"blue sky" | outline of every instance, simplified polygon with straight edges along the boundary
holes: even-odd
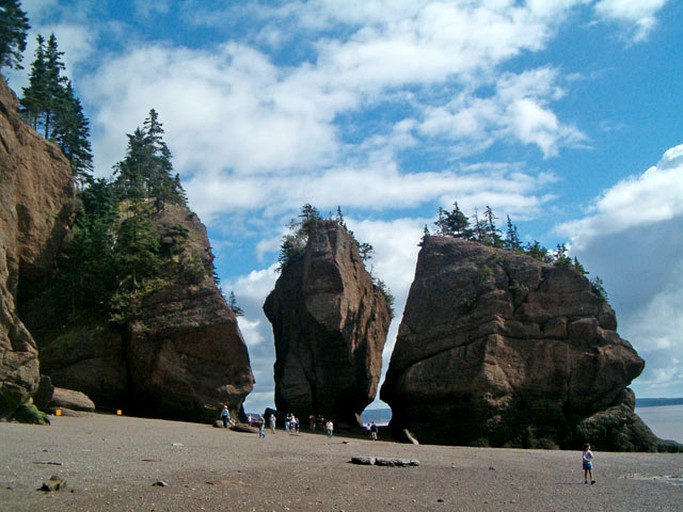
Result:
[[[456,199],[467,214],[491,205],[502,228],[509,214],[526,240],[537,239],[549,248],[565,241],[592,275],[602,277],[619,321],[619,331],[646,361],[646,370],[632,385],[638,397],[683,396],[683,118],[682,2],[660,0],[543,0],[518,1],[328,0],[286,2],[100,0],[23,0],[33,28],[24,64],[30,66],[36,33],[55,33],[77,92],[90,120],[97,175],[106,176],[125,154],[126,135],[141,125],[151,107],[157,109],[192,207],[207,225],[224,290],[234,292],[246,314],[239,322],[248,347],[257,384],[245,407],[253,411],[272,405],[274,352],[271,328],[260,309],[274,282],[279,241],[287,224],[305,202],[316,205],[324,215],[340,206],[357,238],[374,246],[373,273],[386,282],[396,297],[396,314],[384,355],[386,369],[414,269],[422,226],[433,223],[438,206],[449,208]],[[25,71],[10,75],[10,85],[18,92],[26,83]]]

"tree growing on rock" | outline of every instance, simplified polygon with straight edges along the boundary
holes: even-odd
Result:
[[[20,101],[20,112],[34,129],[41,130],[45,138],[56,143],[70,162],[78,183],[83,186],[92,174],[93,168],[93,159],[89,136],[89,122],[83,111],[81,103],[76,95],[71,81],[64,75],[65,65],[62,59],[64,53],[58,49],[58,45],[55,35],[51,34],[47,41],[41,34],[37,36],[37,47],[35,53],[35,59],[31,65],[29,76],[29,85],[23,89],[23,95]]]
[[[178,176],[174,176],[170,150],[162,138],[164,131],[155,109],[151,109],[148,116],[141,127],[136,128],[132,134],[127,134],[128,140],[128,146],[125,158],[115,166],[115,178],[114,185],[120,199],[130,201],[135,204],[151,200],[157,211],[162,211],[166,203],[182,206],[186,206],[186,197]]]
[[[21,63],[26,46],[27,33],[30,28],[28,17],[21,7],[21,2],[17,0],[0,0],[0,70],[6,67],[12,69],[22,69]]]

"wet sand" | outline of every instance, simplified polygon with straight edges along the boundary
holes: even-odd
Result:
[[[399,443],[335,436],[331,440],[319,433],[287,433],[281,430],[260,440],[255,434],[235,432],[198,424],[92,414],[75,417],[55,417],[50,427],[0,423],[0,511],[194,511],[198,510],[253,511],[509,511],[563,510],[570,511],[683,511],[683,454],[607,453],[595,450],[595,485],[584,485],[579,452],[404,445]],[[355,456],[419,459],[419,467],[389,467],[354,465],[349,462]],[[67,482],[66,490],[46,492],[36,490],[54,474]]]

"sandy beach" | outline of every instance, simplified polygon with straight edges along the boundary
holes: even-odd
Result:
[[[205,425],[97,414],[75,417],[54,417],[52,427],[0,423],[0,511],[191,511],[200,510],[251,511],[361,511],[377,510],[416,511],[525,511],[535,510],[608,511],[683,511],[683,454],[605,453],[595,446],[595,485],[584,485],[579,452],[427,446],[418,446],[337,436],[330,439],[319,433],[287,433],[281,430],[260,440],[256,434],[234,432]],[[420,460],[419,467],[387,467],[350,464],[353,456],[369,456]],[[54,474],[67,482],[64,490],[49,492],[36,490]]]

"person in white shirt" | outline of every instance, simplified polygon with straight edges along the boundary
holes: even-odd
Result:
[[[593,467],[592,460],[594,456],[591,450],[591,446],[588,442],[584,445],[584,449],[582,453],[582,466],[584,471],[584,475],[585,485],[588,481],[589,476],[591,485],[596,483],[593,477],[592,471]]]

